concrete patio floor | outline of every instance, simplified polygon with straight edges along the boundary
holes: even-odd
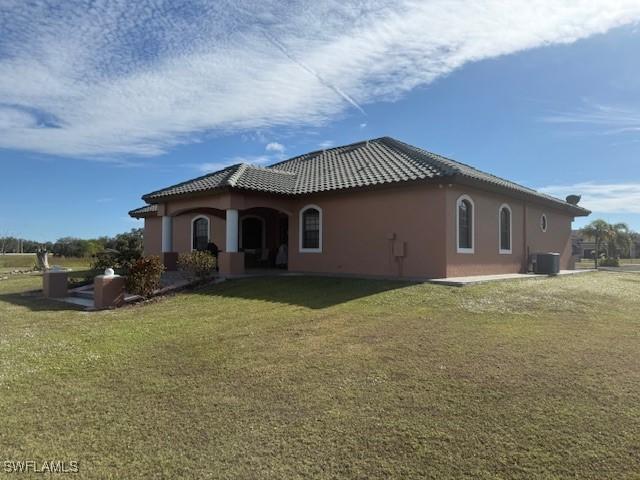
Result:
[[[515,273],[513,274],[481,275],[476,276],[452,277],[427,280],[427,283],[439,284],[441,285],[461,287],[470,285],[491,282],[514,280],[524,280],[541,279],[553,277],[553,275],[543,275],[530,273],[526,274]],[[561,270],[558,275],[559,276],[579,274],[584,273],[594,272],[597,270],[589,269],[583,269],[581,270]]]

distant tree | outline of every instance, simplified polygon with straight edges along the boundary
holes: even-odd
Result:
[[[632,240],[632,234],[629,226],[625,223],[610,224],[610,235],[608,241],[608,256],[611,258],[626,258],[630,257]]]
[[[612,235],[612,229],[610,224],[603,220],[599,219],[593,221],[581,230],[582,234],[585,236],[593,238],[595,244],[594,259],[595,267],[598,268],[598,258],[602,251],[602,247],[609,241]]]

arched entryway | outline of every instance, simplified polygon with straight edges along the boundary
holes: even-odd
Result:
[[[245,255],[245,267],[249,269],[254,268],[264,269],[269,268],[287,268],[288,262],[288,215],[275,209],[263,207],[250,208],[240,212],[239,225],[239,248]]]

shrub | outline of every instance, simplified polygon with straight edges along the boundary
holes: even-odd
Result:
[[[179,254],[178,263],[179,268],[190,276],[195,277],[199,279],[203,279],[213,274],[214,270],[216,267],[216,258],[211,253],[204,251],[193,251],[193,252]]]
[[[620,265],[619,259],[615,258],[605,258],[599,261],[599,265],[603,267],[619,267]]]
[[[165,268],[158,256],[147,256],[139,259],[133,262],[126,278],[126,290],[130,293],[146,297],[151,296],[154,291],[160,287],[160,283],[161,275]]]

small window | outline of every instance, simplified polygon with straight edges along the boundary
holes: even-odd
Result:
[[[512,213],[510,208],[507,204],[500,207],[499,214],[499,232],[500,238],[499,253],[504,254],[512,254]]]
[[[540,222],[541,230],[544,232],[546,232],[548,227],[548,223],[546,214],[543,214],[541,217]]]
[[[300,252],[321,252],[322,234],[322,213],[320,208],[315,206],[308,206],[301,210],[300,219]]]
[[[464,195],[457,200],[457,249],[458,253],[474,253],[474,205],[472,199],[465,195]]]
[[[205,217],[196,217],[192,223],[192,250],[203,251],[207,250],[207,246],[209,242],[209,220]]]

